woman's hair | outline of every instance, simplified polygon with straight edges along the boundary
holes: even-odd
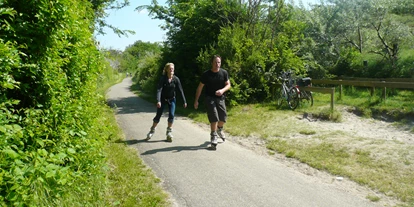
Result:
[[[163,75],[167,74],[167,70],[171,67],[169,66],[174,66],[174,64],[172,63],[168,63],[164,66]]]

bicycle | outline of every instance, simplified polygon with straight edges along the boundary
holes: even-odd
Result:
[[[301,87],[311,87],[312,85],[310,76],[305,78],[301,78],[297,79],[295,88],[296,87],[298,91],[298,97],[301,102],[303,102],[305,99],[305,102],[311,106],[313,106],[313,99],[312,92],[310,91],[300,90]]]
[[[293,85],[294,81],[291,76],[292,72],[290,71],[286,71],[288,72],[282,72],[280,77],[277,78],[282,81],[281,82],[281,86],[278,98],[277,99],[277,104],[279,108],[282,105],[285,100],[290,108],[290,109],[294,110],[299,104],[299,98],[298,93],[299,95],[299,89]]]

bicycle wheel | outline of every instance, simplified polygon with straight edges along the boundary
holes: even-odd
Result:
[[[307,103],[305,104],[310,104],[308,105],[313,106],[313,97],[311,91],[302,91],[301,93],[303,94],[302,100],[303,100]]]
[[[283,103],[284,100],[286,100],[286,94],[284,90],[283,91],[283,87],[281,87],[277,94],[277,107],[280,107]]]
[[[307,91],[309,98],[310,106],[313,106],[313,102],[314,102],[313,98],[312,93],[311,91]]]
[[[289,107],[293,110],[296,109],[299,104],[299,98],[298,94],[299,92],[297,88],[294,87],[289,90],[289,96],[288,103]]]

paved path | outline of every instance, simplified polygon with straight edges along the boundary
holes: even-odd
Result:
[[[299,172],[277,161],[258,154],[235,143],[230,140],[219,144],[217,151],[208,150],[209,129],[207,125],[201,126],[184,117],[177,117],[174,126],[174,139],[172,143],[165,142],[165,134],[167,117],[163,116],[155,134],[149,142],[144,140],[154,118],[156,108],[155,103],[149,103],[135,96],[129,89],[132,83],[130,78],[125,78],[123,82],[110,88],[107,94],[108,102],[117,109],[116,119],[126,135],[126,143],[138,150],[139,155],[163,182],[163,186],[171,195],[175,206],[204,207],[233,207],[255,206],[284,207],[360,207],[374,206],[378,205],[335,186]],[[192,107],[192,103],[188,103],[189,107]]]

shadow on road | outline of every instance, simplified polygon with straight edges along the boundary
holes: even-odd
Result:
[[[206,142],[198,146],[175,146],[163,148],[157,149],[149,150],[143,153],[140,154],[142,155],[146,155],[153,154],[161,152],[175,152],[188,151],[205,150],[209,150],[209,142]],[[153,142],[157,142],[159,141],[155,141]],[[152,141],[147,141],[150,142]]]
[[[206,142],[198,146],[176,146],[163,148],[150,150],[140,154],[143,155],[154,154],[160,152],[166,152],[170,151],[175,152],[187,151],[206,150],[213,150],[209,147],[210,143],[211,142],[206,141]],[[169,143],[165,140],[147,140],[143,139],[141,140],[133,139],[131,140],[119,140],[115,142],[118,143],[124,143],[128,145],[133,145],[141,143],[151,143],[164,142]]]
[[[143,139],[141,140],[133,139],[131,140],[119,140],[115,142],[118,143],[124,143],[128,145],[134,145],[140,143],[148,143],[146,142],[150,143],[163,142],[168,142],[165,140],[147,140]]]

